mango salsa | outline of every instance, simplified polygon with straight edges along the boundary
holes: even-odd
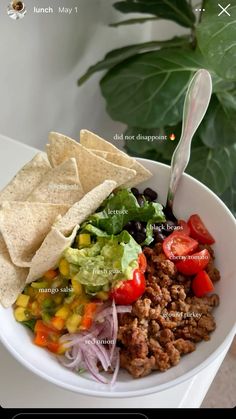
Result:
[[[26,308],[29,302],[30,297],[29,296],[24,294],[20,294],[17,299],[16,301],[16,305],[22,307]]]
[[[68,277],[70,272],[70,269],[68,261],[64,258],[62,258],[59,264],[59,270],[61,274],[62,275],[66,277]]]
[[[66,323],[66,327],[70,334],[71,333],[75,333],[77,330],[81,322],[82,318],[82,316],[74,313],[67,319]]]
[[[79,248],[87,247],[91,245],[91,238],[90,234],[86,233],[82,233],[78,235],[76,240],[77,240],[78,249]]]

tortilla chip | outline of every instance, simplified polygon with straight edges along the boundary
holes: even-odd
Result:
[[[27,284],[39,278],[48,270],[54,267],[56,267],[64,250],[72,244],[79,228],[79,224],[86,220],[89,215],[93,214],[102,203],[106,199],[116,186],[116,182],[107,180],[103,184],[98,186],[88,193],[77,203],[69,209],[67,213],[56,222],[31,261],[29,274],[27,278]]]
[[[136,176],[136,171],[111,163],[98,156],[97,156],[75,141],[61,134],[55,133],[50,133],[49,136],[50,145],[47,149],[49,160],[53,167],[55,167],[62,163],[69,158],[73,157],[76,158],[79,174],[83,188],[86,194],[95,187],[99,185],[107,179],[114,180],[117,184],[118,187]]]
[[[67,247],[70,247],[74,240],[79,226],[76,226],[73,231],[69,237],[65,237],[62,233],[53,227],[32,259],[31,264],[30,270],[25,283],[29,283],[38,279],[42,277],[45,272],[51,269],[56,267],[63,252]]]
[[[74,158],[70,158],[60,165],[46,173],[41,182],[31,194],[27,200],[33,202],[44,202],[48,203],[73,205],[73,204],[81,199],[84,194],[80,181],[76,161]]]
[[[80,224],[87,219],[89,215],[93,214],[97,209],[116,187],[116,183],[111,180],[106,180],[100,185],[96,187],[85,195],[79,202],[74,204],[62,218],[57,221],[53,226],[66,236],[71,233],[76,225]]]
[[[93,149],[89,149],[90,151],[99,156],[111,162],[124,167],[128,167],[129,168],[133,166],[135,162],[135,159],[125,154],[121,153],[117,153],[99,150]]]
[[[12,261],[16,266],[23,267],[29,267],[32,259],[35,253],[39,248],[54,222],[59,215],[64,215],[70,206],[65,205],[61,205],[41,203],[19,202],[12,201],[14,202],[4,202],[0,211],[0,230],[2,234]]]
[[[136,176],[133,178],[123,183],[122,186],[128,187],[132,187],[138,185],[138,184],[147,180],[152,177],[152,173],[136,160],[136,159],[129,156],[119,149],[112,144],[93,133],[89,131],[85,130],[80,130],[80,143],[89,150],[111,162],[124,167],[127,167],[136,171]]]
[[[80,131],[80,144],[89,149],[91,149],[98,150],[106,152],[124,154],[122,155],[128,156],[114,145],[95,134],[87,130],[84,129]]]
[[[48,161],[47,157],[45,153],[38,153],[34,158],[21,169],[11,181],[2,191],[0,194],[0,204],[5,201],[25,201],[32,192],[41,181],[42,179],[50,169],[50,165]]]
[[[4,239],[0,233],[0,301],[2,305],[6,308],[11,306],[16,300],[18,296],[24,288],[27,275],[29,271],[25,268],[20,268],[15,266],[12,262],[7,248]]]

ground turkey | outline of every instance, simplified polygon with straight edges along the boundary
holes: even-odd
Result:
[[[195,297],[191,290],[191,277],[187,277],[178,273],[173,262],[167,259],[162,250],[162,246],[159,242],[152,248],[148,247],[144,249],[148,265],[146,275],[146,290],[142,297],[133,304],[132,312],[119,315],[118,345],[120,349],[120,357],[121,367],[126,369],[134,378],[146,376],[154,370],[164,371],[178,364],[182,355],[187,354],[195,350],[197,342],[210,339],[210,334],[216,326],[212,311],[219,303],[219,298],[216,294],[202,298]],[[207,248],[211,255],[211,259],[206,269],[213,282],[220,279],[219,271],[214,266],[214,252],[208,245],[201,248]]]

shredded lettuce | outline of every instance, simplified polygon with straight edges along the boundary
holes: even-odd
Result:
[[[158,203],[145,201],[143,206],[140,206],[136,198],[129,189],[121,189],[115,194],[113,194],[105,200],[99,212],[92,215],[82,227],[84,229],[101,237],[106,233],[110,235],[121,233],[125,226],[130,221],[134,221],[157,223],[166,221],[162,209],[162,205]],[[151,229],[149,229],[149,241],[151,237]]]

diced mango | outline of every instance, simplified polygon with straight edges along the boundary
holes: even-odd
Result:
[[[21,307],[17,307],[14,311],[14,314],[15,318],[18,322],[22,322],[27,320],[27,317],[25,313],[25,308]]]
[[[79,315],[74,313],[67,319],[66,324],[66,328],[68,329],[69,333],[75,333],[77,330],[79,326],[82,319],[82,316]]]
[[[70,307],[72,310],[76,309],[78,306],[87,304],[89,301],[89,299],[86,295],[82,295],[77,297],[71,302]]]
[[[28,304],[30,298],[29,296],[24,294],[20,294],[17,299],[16,301],[16,305],[22,307],[26,308]]]
[[[57,352],[60,356],[61,355],[65,353],[67,349],[64,345],[60,345]]]
[[[70,313],[70,311],[69,307],[65,305],[66,306],[64,306],[58,310],[55,314],[55,316],[59,317],[65,320],[67,319]]]
[[[98,294],[97,292],[96,297],[104,301],[107,300],[108,300],[109,296],[108,292],[102,291],[98,292]]]
[[[31,311],[33,316],[39,316],[40,314],[40,309],[39,305],[37,301],[34,301],[31,306]]]
[[[90,246],[91,242],[91,238],[90,234],[86,233],[82,233],[77,236],[77,244],[79,248],[87,247]]]
[[[38,290],[35,289],[30,286],[27,288],[27,295],[29,295],[31,297],[35,298],[36,294],[37,296]]]
[[[54,296],[54,302],[58,305],[60,305],[61,304],[63,300],[63,296],[60,294],[58,294]]]
[[[74,277],[71,282],[72,282],[72,284],[73,292],[78,295],[84,294],[83,293],[83,288],[81,284],[74,278],[76,277]]]
[[[81,305],[80,299],[76,298],[70,303],[70,308],[73,310],[80,305]]]
[[[51,318],[51,323],[54,328],[60,331],[61,330],[63,329],[65,324],[65,320],[60,317],[56,316],[55,316]]]
[[[69,268],[69,264],[67,260],[64,258],[62,258],[59,264],[59,270],[62,275],[66,277],[69,276],[69,272],[70,272]]]

